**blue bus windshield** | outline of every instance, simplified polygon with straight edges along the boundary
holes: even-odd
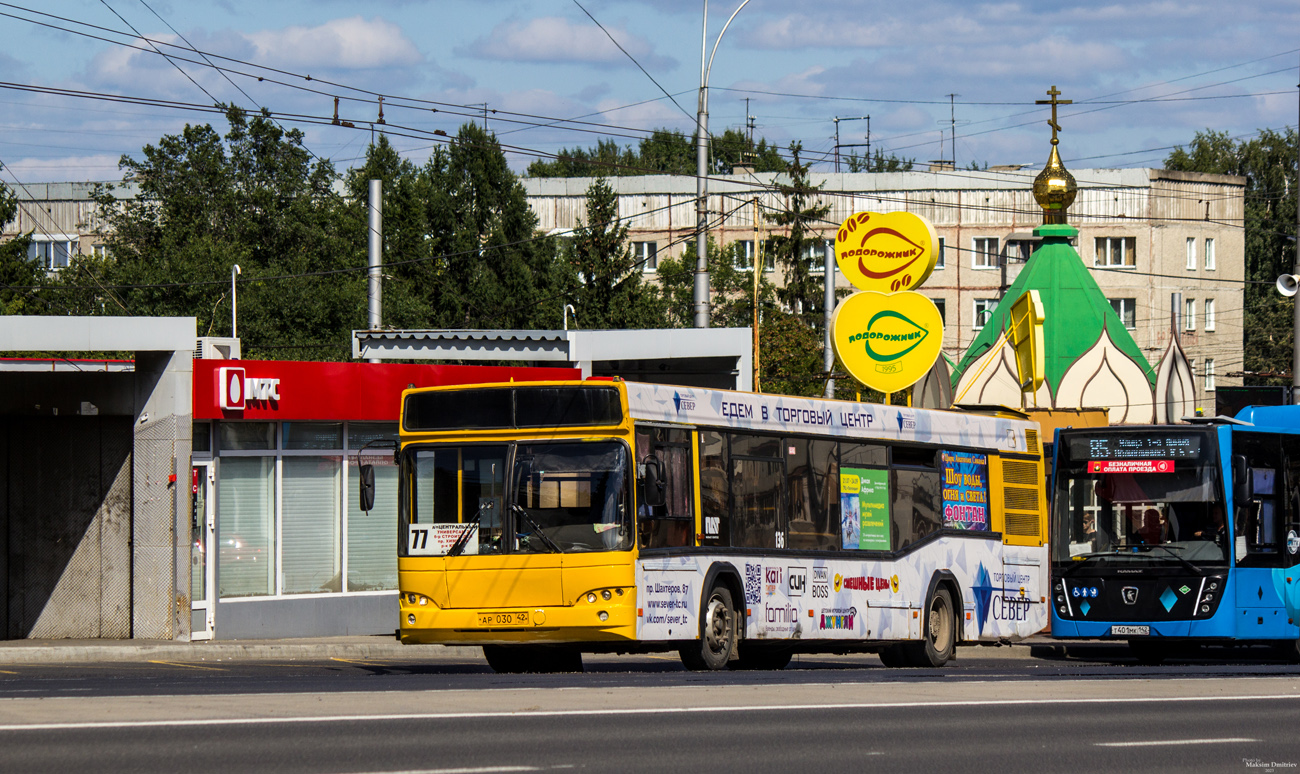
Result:
[[[1057,461],[1052,557],[1054,561],[1151,566],[1178,563],[1226,566],[1229,546],[1213,435],[1205,431],[1172,432],[1132,431],[1062,435]]]

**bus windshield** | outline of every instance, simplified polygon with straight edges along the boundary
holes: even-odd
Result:
[[[618,442],[548,442],[544,443],[520,443],[516,451],[512,479],[511,507],[516,533],[515,550],[527,553],[628,550],[633,536],[627,484],[628,458],[626,447]]]
[[[1176,564],[1225,565],[1229,554],[1221,484],[1213,450],[1213,437],[1209,433],[1181,431],[1161,434],[1113,433],[1063,434],[1058,452],[1052,553],[1053,561],[1087,560],[1128,566]]]

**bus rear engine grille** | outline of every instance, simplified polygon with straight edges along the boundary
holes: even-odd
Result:
[[[1004,490],[1004,506],[1007,510],[1026,511],[1035,512],[1035,519],[1038,508],[1038,498],[1036,490],[1017,487],[1006,486]]]
[[[1042,484],[1038,471],[1038,467],[1036,463],[1011,460],[1003,460],[1002,465],[1004,478],[1007,484],[1017,484],[1036,488]]]
[[[1005,534],[1028,537],[1039,537],[1039,519],[1038,514],[1006,512],[1005,517]]]
[[[1026,430],[1025,434],[1027,451],[1034,454],[1038,454],[1040,450],[1039,447],[1039,435],[1038,431],[1032,430]]]

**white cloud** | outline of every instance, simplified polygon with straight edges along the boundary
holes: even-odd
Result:
[[[507,21],[497,26],[486,36],[470,44],[466,52],[487,59],[545,63],[595,63],[622,66],[633,66],[624,53],[595,25],[575,23],[560,17],[540,17],[525,22]],[[655,54],[647,38],[630,33],[626,29],[606,24],[606,28],[625,50],[645,67],[652,70],[664,70],[676,68],[677,60]]]
[[[424,57],[399,26],[378,18],[368,20],[358,16],[344,19],[335,19],[313,27],[293,26],[278,30],[263,30],[245,35],[256,47],[255,60],[260,63],[292,68],[323,67],[334,69],[371,69],[396,66],[409,66],[423,63]]]
[[[56,181],[110,181],[119,180],[121,176],[117,166],[121,155],[105,154],[71,156],[52,158],[32,157],[24,158],[5,163],[6,178],[9,174],[25,183],[32,183]],[[4,181],[12,184],[12,179]]]

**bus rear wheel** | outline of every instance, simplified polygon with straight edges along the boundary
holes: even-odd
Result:
[[[482,650],[489,665],[495,672],[504,674],[523,673],[583,672],[582,656],[580,652],[571,650],[538,646],[493,646],[485,645]]]
[[[702,610],[699,639],[684,644],[679,651],[682,661],[688,669],[698,671],[714,671],[726,668],[731,652],[735,646],[737,633],[735,611],[729,590],[721,586],[714,586]]]
[[[947,589],[939,587],[931,597],[922,620],[922,639],[918,642],[909,642],[902,645],[906,659],[911,666],[922,667],[941,667],[952,658],[955,649],[956,635],[956,623],[951,595]]]

